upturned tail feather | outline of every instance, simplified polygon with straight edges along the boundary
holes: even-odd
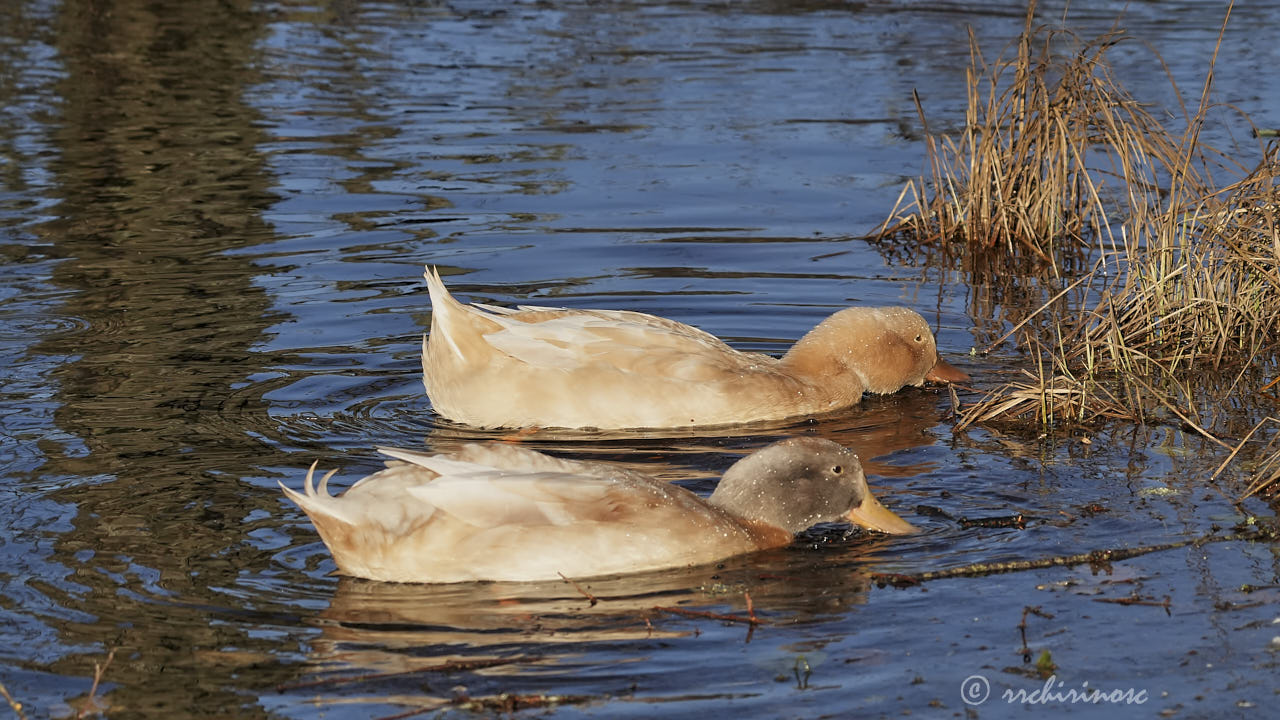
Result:
[[[313,479],[318,460],[311,465],[306,476],[303,492],[299,492],[286,486],[281,480],[277,482],[287,497],[300,507],[318,527],[320,519],[338,521],[351,526],[352,521],[344,516],[327,487],[328,480],[337,473],[336,469],[327,473],[320,479],[318,487],[314,485]]]

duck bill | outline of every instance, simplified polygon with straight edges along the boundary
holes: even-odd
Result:
[[[909,534],[917,532],[917,528],[886,508],[868,493],[861,504],[853,508],[845,515],[846,519],[855,524],[864,528],[890,534]]]
[[[933,367],[925,376],[925,380],[930,382],[941,383],[968,382],[971,379],[969,375],[948,363],[939,357]]]

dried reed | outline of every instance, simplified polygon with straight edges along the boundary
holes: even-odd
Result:
[[[972,36],[965,126],[955,138],[927,135],[928,177],[908,183],[874,239],[921,248],[941,248],[949,257],[962,258],[972,278],[1010,276],[1008,268],[1038,267],[998,290],[1034,297],[1025,287],[1033,281],[1050,300],[1022,317],[1005,317],[1018,341],[1035,359],[1035,372],[995,390],[962,412],[957,431],[973,423],[1094,424],[1107,420],[1150,421],[1155,409],[1231,451],[1202,418],[1207,408],[1261,396],[1267,372],[1275,373],[1280,347],[1280,157],[1274,145],[1265,148],[1251,172],[1200,141],[1209,112],[1214,69],[1231,10],[1229,5],[1193,115],[1181,108],[1181,131],[1175,133],[1156,120],[1115,80],[1106,51],[1127,39],[1114,31],[1086,43],[1070,32],[1035,25],[1035,0],[1030,1],[1012,56],[987,64]],[[1280,452],[1273,438],[1255,489],[1280,484]],[[1241,178],[1223,187],[1216,181],[1226,173]],[[1222,386],[1222,377],[1232,378],[1221,395],[1205,388]]]
[[[957,255],[977,256],[987,261],[1028,258],[1049,267],[1055,277],[1064,275],[1064,261],[1096,245],[1116,246],[1111,218],[1118,208],[1137,206],[1140,211],[1159,201],[1156,189],[1175,171],[1188,186],[1200,181],[1196,163],[1187,163],[1182,145],[1117,82],[1105,57],[1108,49],[1125,39],[1114,32],[1084,44],[1069,31],[1056,31],[1034,24],[1035,1],[1029,2],[1022,31],[1012,55],[987,64],[971,32],[965,125],[957,138],[931,135],[917,98],[917,110],[925,124],[929,178],[909,182],[875,237],[906,239],[918,244],[941,244]]]

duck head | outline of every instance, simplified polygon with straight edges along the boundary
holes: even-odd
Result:
[[[852,375],[860,381],[864,391],[880,394],[893,393],[905,386],[921,386],[925,381],[942,382],[963,382],[970,377],[940,358],[928,323],[915,311],[901,307],[852,307],[835,313],[799,340],[783,360],[790,365],[803,368],[810,377],[834,377]]]
[[[908,534],[916,531],[915,527],[879,503],[868,488],[861,464],[855,453],[831,441],[810,437],[798,437],[780,441],[755,452],[734,464],[724,475],[708,501],[744,519],[782,529],[794,535],[818,523],[847,521],[865,528],[893,534]]]

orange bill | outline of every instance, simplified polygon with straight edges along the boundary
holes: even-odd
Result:
[[[851,509],[844,517],[853,523],[864,528],[891,534],[909,534],[917,532],[917,528],[883,506],[875,497],[868,493],[861,504]]]
[[[933,382],[945,383],[960,382],[965,382],[971,380],[970,376],[957,368],[951,365],[939,357],[934,366],[925,376],[925,380]]]

